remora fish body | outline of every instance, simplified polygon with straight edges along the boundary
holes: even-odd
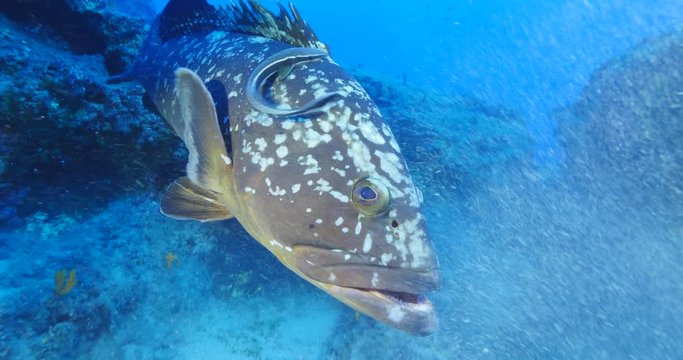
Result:
[[[421,199],[412,182],[398,145],[376,106],[362,87],[327,56],[326,49],[313,35],[298,40],[265,35],[279,31],[294,31],[285,27],[263,30],[263,23],[255,24],[245,32],[245,17],[234,16],[222,23],[219,13],[203,1],[172,0],[154,26],[132,74],[144,86],[158,110],[184,141],[189,151],[187,175],[170,186],[162,202],[162,212],[175,218],[208,221],[236,218],[252,236],[276,256],[282,263],[308,281],[355,309],[405,331],[420,334],[430,333],[437,327],[433,305],[421,295],[438,287],[438,266],[435,254],[424,230],[424,219],[420,213]],[[249,5],[233,6],[232,10],[278,19],[254,2]],[[293,8],[294,20],[304,25]]]

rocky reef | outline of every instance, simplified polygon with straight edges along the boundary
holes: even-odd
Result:
[[[7,0],[0,3],[0,12],[4,13],[11,18],[36,27],[47,25],[65,41],[70,51],[77,54],[101,54],[104,58],[104,62],[109,73],[119,73],[125,70],[134,59],[138,48],[144,36],[145,19],[150,19],[154,14],[151,4],[146,1],[69,0]],[[128,16],[135,13],[135,17]]]
[[[683,211],[683,117],[683,29],[644,42],[625,55],[603,65],[593,76],[579,99],[574,105],[555,114],[559,122],[559,134],[565,148],[568,173],[575,178],[577,183],[592,187],[594,192],[599,193],[607,187],[629,195],[633,205],[647,207],[655,211],[663,211],[673,206],[680,215]]]
[[[138,188],[158,188],[172,172],[181,168],[182,151],[179,143],[161,119],[142,104],[143,89],[135,84],[106,85],[110,72],[105,68],[107,54],[83,54],[76,52],[52,27],[31,23],[17,23],[0,15],[0,143],[0,209],[0,221],[9,219],[18,212],[23,216],[41,210],[72,208],[86,213],[94,205],[101,204],[119,194],[132,191]],[[135,31],[143,32],[143,26]]]

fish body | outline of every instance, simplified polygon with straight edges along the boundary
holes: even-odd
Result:
[[[436,329],[437,319],[432,304],[422,294],[438,288],[438,261],[424,228],[424,219],[420,212],[421,195],[414,185],[395,139],[377,107],[364,89],[329,57],[327,49],[314,35],[300,36],[308,28],[293,7],[276,17],[253,1],[226,9],[237,13],[226,18],[226,10],[218,11],[201,0],[172,0],[154,24],[134,68],[129,75],[142,83],[157,109],[188,147],[187,176],[171,184],[162,201],[162,212],[175,218],[212,221],[236,218],[252,236],[271,252],[287,267],[305,279],[358,311],[403,330],[418,334],[428,334]],[[246,21],[269,16],[276,21]]]

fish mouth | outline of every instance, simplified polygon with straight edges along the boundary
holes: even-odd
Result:
[[[305,279],[352,308],[377,320],[409,333],[422,336],[432,334],[438,327],[438,321],[433,304],[424,294],[439,287],[438,271],[434,269],[420,269],[388,267],[370,264],[359,255],[338,250],[329,250],[306,246],[296,246],[294,250],[292,269]],[[341,263],[336,260],[344,259]]]
[[[339,286],[324,283],[320,283],[320,287],[345,304],[377,320],[409,333],[421,336],[430,335],[438,329],[438,319],[433,305],[429,299],[422,294],[405,293],[374,289],[367,289]]]

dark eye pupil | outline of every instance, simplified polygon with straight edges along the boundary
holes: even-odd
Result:
[[[362,199],[367,201],[374,200],[377,198],[377,194],[374,189],[371,188],[366,186],[366,187],[361,188],[360,195]]]

